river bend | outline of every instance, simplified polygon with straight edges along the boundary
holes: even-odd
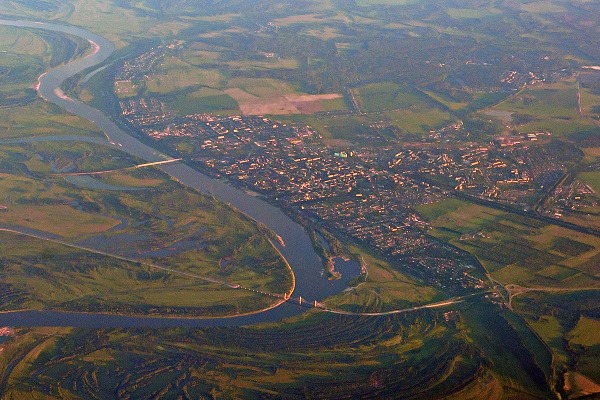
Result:
[[[210,195],[228,204],[271,229],[283,239],[285,246],[277,246],[293,270],[296,277],[296,287],[294,295],[310,300],[319,300],[343,290],[348,279],[329,281],[323,273],[322,261],[314,250],[309,236],[305,230],[276,207],[228,184],[211,178],[182,163],[173,163],[156,166],[161,170],[184,185]],[[171,158],[133,137],[120,128],[103,112],[79,101],[65,96],[60,87],[65,80],[84,70],[98,65],[107,60],[114,50],[113,44],[104,38],[82,28],[43,22],[0,20],[0,25],[56,31],[84,38],[92,45],[92,53],[47,71],[39,78],[38,90],[41,97],[72,113],[80,116],[94,123],[108,137],[108,145],[149,162],[163,161]],[[250,316],[199,319],[189,318],[145,317],[42,311],[23,311],[0,314],[0,325],[25,326],[129,327],[158,327],[179,326],[196,327],[238,325],[274,321],[303,312],[303,308],[287,303],[273,309]]]

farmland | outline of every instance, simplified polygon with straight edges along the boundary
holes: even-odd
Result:
[[[600,392],[598,327],[600,244],[597,233],[600,206],[598,121],[600,112],[598,32],[600,9],[594,1],[509,2],[393,0],[323,1],[252,0],[194,1],[118,0],[17,0],[0,3],[0,13],[8,18],[49,21],[79,26],[108,38],[117,50],[107,61],[70,79],[63,91],[108,114],[127,133],[160,151],[272,203],[310,232],[328,232],[336,251],[320,254],[326,262],[333,253],[362,265],[363,272],[335,294],[319,300],[326,307],[359,313],[403,311],[391,316],[334,315],[315,308],[280,322],[242,327],[145,329],[113,328],[7,328],[0,344],[0,393],[6,398],[205,398],[382,398],[539,399],[579,397]],[[153,167],[134,168],[143,162],[108,144],[96,126],[39,98],[34,89],[38,76],[51,67],[82,56],[91,49],[85,40],[36,30],[0,27],[0,228],[0,311],[47,310],[162,317],[219,317],[252,312],[271,306],[277,299],[252,292],[288,293],[295,281],[266,228],[214,198],[187,189]],[[416,309],[442,301],[444,307]]]
[[[596,237],[545,224],[539,221],[472,204],[457,200],[449,200],[444,204],[435,204],[422,207],[420,211],[430,219],[434,228],[432,234],[470,252],[476,256],[493,278],[505,284],[516,284],[527,287],[573,288],[586,287],[600,287],[598,276],[597,261],[600,250],[600,243]]]

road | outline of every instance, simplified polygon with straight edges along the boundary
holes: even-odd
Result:
[[[530,292],[562,293],[576,292],[587,291],[600,291],[600,287],[593,287],[571,288],[564,288],[542,287],[525,287],[515,284],[508,284],[506,285],[502,285],[509,294],[509,298],[508,300],[507,307],[512,311],[512,302],[514,297]]]
[[[288,298],[288,294],[282,294],[265,292],[250,288],[226,281],[197,274],[179,270],[118,255],[70,243],[42,233],[37,234],[15,228],[8,228],[0,227],[0,232],[5,232],[24,236],[62,245],[67,247],[92,253],[131,263],[138,265],[164,271],[176,275],[184,276],[224,286],[230,289],[244,290],[256,293],[276,299],[276,302],[266,308],[246,313],[237,314],[234,316],[248,315],[269,310],[274,308],[286,302]],[[290,267],[293,285],[289,294],[293,292],[295,284],[295,278]],[[225,316],[222,318],[227,318],[232,316]]]
[[[423,305],[383,312],[353,312],[334,309],[318,304],[316,308],[319,308],[323,311],[335,314],[355,316],[385,316],[406,313],[422,310],[429,309],[441,308],[460,303],[472,297],[485,295],[494,293],[491,291],[484,292],[479,292],[463,296],[457,297],[442,301]]]
[[[99,175],[111,173],[120,171],[124,171],[143,168],[151,166],[156,166],[168,164],[180,161],[183,159],[181,157],[176,159],[172,159],[161,161],[144,163],[129,167],[118,169],[107,170],[86,172],[62,173],[54,174],[61,176],[71,176],[92,175]]]
[[[290,266],[288,265],[289,270],[292,275],[292,286],[290,291],[284,294],[267,292],[245,287],[241,285],[197,274],[179,270],[151,263],[74,244],[58,239],[52,235],[40,233],[36,234],[24,229],[0,227],[0,232],[5,232],[37,239],[92,253],[135,264],[167,272],[171,274],[183,276],[208,282],[224,286],[230,289],[244,290],[272,298],[278,300],[268,307],[251,312],[221,317],[222,318],[229,318],[233,316],[250,315],[266,311],[277,307],[286,302],[309,305],[321,311],[334,314],[356,316],[384,316],[412,312],[427,309],[441,308],[460,303],[471,297],[484,295],[493,293],[490,291],[480,292],[433,303],[401,309],[382,312],[353,312],[335,309],[326,306],[316,301],[308,301],[301,298],[296,299],[291,297],[295,286],[295,276]],[[274,248],[279,251],[275,245],[269,240]]]

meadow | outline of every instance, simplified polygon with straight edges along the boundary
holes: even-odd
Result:
[[[0,357],[18,359],[10,371],[4,371],[3,381],[6,392],[14,398],[39,394],[40,382],[51,396],[77,396],[78,389],[94,395],[117,392],[119,396],[145,397],[152,393],[170,393],[174,381],[177,389],[188,396],[247,397],[271,396],[325,398],[356,395],[366,398],[388,397],[400,392],[412,397],[432,397],[448,395],[459,388],[462,399],[472,398],[482,392],[501,394],[512,389],[503,387],[473,344],[463,341],[456,329],[444,322],[441,315],[424,313],[401,317],[359,319],[311,313],[288,323],[262,327],[202,330],[176,329],[159,331],[43,329],[20,333],[19,340],[7,345]],[[139,366],[134,380],[130,368],[133,364]],[[29,373],[38,382],[37,386],[30,384]],[[534,388],[525,392],[541,393]]]
[[[182,44],[140,81],[114,86],[109,67],[72,92],[114,114],[113,88],[118,98],[157,97],[174,113],[273,114],[315,127],[327,144],[341,147],[373,145],[375,135],[386,135],[386,143],[417,140],[430,131],[460,120],[484,143],[502,130],[547,131],[575,144],[593,137],[597,130],[594,114],[600,104],[597,92],[574,79],[580,65],[597,63],[597,4],[585,0],[482,4],[470,0],[459,6],[416,0],[359,0],[355,2],[256,0],[250,9],[243,0],[213,2],[130,0],[17,0],[0,3],[0,13],[9,17],[51,20],[84,27],[110,39],[117,47],[114,60],[172,40]],[[313,311],[283,323],[241,328],[151,330],[43,328],[18,329],[15,337],[0,345],[0,394],[11,398],[165,397],[174,393],[189,397],[385,398],[553,398],[555,387],[569,395],[582,395],[599,380],[597,342],[589,332],[597,329],[600,246],[598,238],[535,220],[456,200],[446,200],[416,210],[433,226],[427,233],[473,254],[497,281],[539,289],[514,296],[512,313],[486,298],[439,310],[382,318],[337,317]],[[271,300],[143,266],[145,262],[279,293],[289,290],[290,278],[285,265],[255,224],[213,199],[188,191],[155,170],[126,170],[139,161],[97,145],[64,143],[2,144],[0,151],[0,203],[8,209],[0,214],[0,222],[46,232],[72,243],[122,255],[118,258],[8,233],[0,237],[3,281],[0,290],[4,311],[23,307],[143,314],[220,315],[253,310],[265,306]],[[36,98],[32,86],[42,70],[90,50],[86,44],[71,38],[3,27],[0,31],[0,84],[0,139],[61,135],[103,137],[94,126]],[[445,294],[403,274],[403,266],[381,259],[365,249],[348,247],[348,252],[366,264],[368,275],[346,291],[324,301],[329,305],[352,310],[386,310],[442,300]],[[117,169],[94,180],[113,186],[112,190],[81,187],[52,174],[62,168],[74,171]],[[507,124],[492,124],[488,132],[472,122],[507,117]],[[598,161],[595,149],[586,146],[586,169]],[[547,78],[547,82],[524,86],[530,72]],[[597,188],[597,177],[590,169],[578,177]],[[522,76],[513,83],[502,80],[513,70]],[[570,387],[559,385],[564,370]],[[578,112],[578,89],[581,95],[582,113]],[[349,94],[356,96],[356,111]]]
[[[600,287],[600,272],[597,261],[600,253],[600,241],[596,237],[541,222],[533,219],[469,203],[460,200],[452,199],[439,203],[420,207],[419,212],[429,219],[434,229],[429,233],[475,255],[493,278],[505,284],[516,284],[527,287],[570,288]]]
[[[213,200],[185,189],[154,169],[126,169],[140,162],[107,147],[75,142],[39,142],[3,146],[5,172],[0,175],[0,202],[5,208],[0,219],[2,225],[50,236],[65,242],[106,252],[117,257],[113,257],[3,232],[3,280],[8,298],[14,299],[5,304],[5,310],[24,308],[149,314],[163,314],[168,310],[186,315],[206,314],[217,315],[251,311],[274,303],[273,299],[242,290],[235,290],[203,281],[193,282],[183,276],[153,269],[145,264],[155,264],[175,270],[282,294],[290,289],[291,279],[288,268],[270,243],[252,222]],[[62,168],[72,172],[115,171],[96,176],[97,181],[111,185],[110,190],[76,187],[55,172]],[[229,260],[225,267],[220,261],[225,258]],[[29,176],[22,173],[25,168]]]

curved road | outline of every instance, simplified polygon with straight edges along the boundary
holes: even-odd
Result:
[[[174,269],[121,256],[66,242],[50,236],[28,232],[16,229],[4,228],[0,227],[0,232],[6,232],[25,236],[54,243],[100,255],[124,261],[138,264],[155,269],[204,281],[221,285],[232,289],[236,289],[254,292],[269,297],[276,299],[274,303],[262,309],[237,314],[227,315],[216,317],[212,316],[208,317],[194,317],[207,319],[233,318],[252,315],[265,312],[275,308],[286,302],[288,298],[285,294],[281,294],[265,292],[246,287],[221,280],[184,271],[179,271]],[[293,271],[289,267],[292,277],[291,294],[294,290],[295,286],[295,277]]]

